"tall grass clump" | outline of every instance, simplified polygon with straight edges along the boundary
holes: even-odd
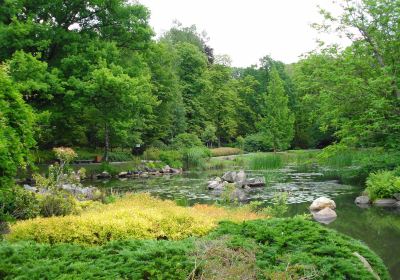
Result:
[[[194,148],[190,148],[183,151],[183,156],[184,168],[187,169],[205,169],[206,158],[207,159],[211,157],[211,153],[209,149],[204,147],[192,147]]]
[[[283,167],[284,163],[281,156],[276,154],[254,154],[256,155],[252,155],[249,159],[249,165],[250,169],[255,170],[263,170],[274,169],[278,169]]]

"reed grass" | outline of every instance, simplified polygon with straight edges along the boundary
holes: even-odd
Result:
[[[249,165],[250,169],[255,170],[261,170],[278,169],[283,167],[284,166],[284,162],[282,158],[279,154],[256,154],[249,157]]]

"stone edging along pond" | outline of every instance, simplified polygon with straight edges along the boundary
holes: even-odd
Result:
[[[396,208],[396,207],[400,208],[400,193],[393,194],[393,198],[387,198],[377,199],[373,201],[367,196],[366,195],[360,196],[358,196],[355,200],[355,202],[359,207],[364,208],[370,207],[371,205],[381,207],[387,207]]]

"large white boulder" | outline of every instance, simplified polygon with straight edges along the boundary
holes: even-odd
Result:
[[[318,211],[312,211],[312,214],[315,220],[321,223],[323,223],[327,224],[333,221],[337,218],[337,215],[335,211],[328,207]]]
[[[310,206],[310,210],[312,211],[316,211],[321,210],[325,208],[335,209],[336,207],[336,205],[334,201],[326,197],[320,197],[316,199],[315,199]]]

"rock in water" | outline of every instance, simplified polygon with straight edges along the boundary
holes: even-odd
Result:
[[[245,185],[246,181],[246,173],[242,170],[240,171],[236,174],[235,183],[237,187],[241,187]]]
[[[369,204],[370,202],[370,200],[368,196],[360,196],[356,198],[355,201],[356,204]]]
[[[250,178],[246,180],[245,185],[246,185],[250,187],[261,187],[265,186],[265,178],[263,177],[259,177],[255,178]]]
[[[400,201],[400,193],[395,193],[393,196],[394,198]]]
[[[374,201],[374,205],[376,206],[387,207],[395,207],[395,205],[397,201],[398,200],[389,198],[387,199],[378,199]]]
[[[316,211],[321,210],[325,208],[335,209],[336,207],[336,205],[334,201],[328,198],[324,197],[319,197],[313,201],[310,207],[311,212],[312,211]]]
[[[231,202],[232,201],[237,201],[241,202],[246,201],[246,193],[242,190],[238,188],[236,188],[230,195]]]
[[[119,178],[126,178],[128,174],[128,172],[120,172],[118,175]]]
[[[226,181],[230,183],[234,183],[236,179],[236,177],[237,175],[235,171],[230,171],[226,172],[222,177],[222,180]]]
[[[317,211],[312,211],[312,214],[315,220],[321,223],[328,224],[334,221],[337,217],[337,216],[336,212],[329,207],[326,207],[321,210]]]

